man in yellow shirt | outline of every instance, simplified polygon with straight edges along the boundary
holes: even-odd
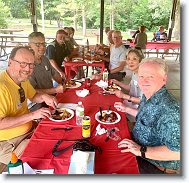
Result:
[[[28,79],[32,73],[35,66],[34,61],[34,54],[29,47],[22,47],[14,47],[10,55],[7,70],[0,74],[0,174],[2,171],[5,163],[7,165],[11,158],[12,151],[16,151],[15,152],[19,158],[26,145],[28,141],[28,138],[30,138],[33,130],[32,120],[36,119],[50,117],[51,113],[50,109],[46,108],[42,108],[36,111],[30,113],[27,106],[27,98],[34,102],[39,103],[44,102],[51,107],[55,108],[57,104],[57,101],[55,97],[45,94],[41,94],[37,93],[31,85]]]

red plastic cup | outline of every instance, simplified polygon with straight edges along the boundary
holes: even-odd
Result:
[[[85,88],[88,89],[90,88],[91,84],[91,79],[90,78],[86,78],[85,81]]]

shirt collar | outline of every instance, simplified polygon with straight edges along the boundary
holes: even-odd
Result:
[[[158,101],[159,103],[159,98],[163,98],[163,96],[166,92],[167,90],[165,84],[164,87],[163,85],[161,89],[160,89],[153,95],[148,99],[148,101],[154,103],[155,105]],[[143,95],[145,103],[146,101],[147,103],[147,100],[145,96],[146,95]]]

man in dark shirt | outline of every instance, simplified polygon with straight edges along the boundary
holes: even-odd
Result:
[[[65,41],[65,38],[67,34],[64,30],[61,29],[57,31],[56,35],[56,39],[51,43],[47,46],[46,51],[46,56],[50,61],[51,65],[58,71],[62,78],[63,77],[65,76],[64,67],[64,61],[71,53],[67,44]]]

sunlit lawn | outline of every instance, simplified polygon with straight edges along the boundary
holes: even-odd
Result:
[[[33,31],[33,27],[30,19],[11,19],[13,20],[9,20],[8,27],[9,28],[20,28],[24,30],[18,34],[29,34]],[[61,28],[58,28],[57,23],[56,21],[51,21],[51,25],[49,20],[45,20],[45,22],[44,31],[43,32],[42,22],[41,20],[38,20],[38,31],[40,31],[44,33],[46,37],[47,36],[55,36],[57,30]],[[75,38],[79,38],[84,40],[87,38],[93,42],[97,42],[97,38],[96,34],[98,34],[99,30],[91,29],[87,29],[86,32],[86,37],[84,37],[82,33],[82,29],[80,26],[77,31],[76,29],[75,36]],[[123,38],[124,40],[130,38],[131,38],[131,36],[128,29],[128,31],[126,32],[122,32]],[[150,41],[152,38],[152,32],[147,32],[148,38]],[[67,26],[72,26],[70,25],[64,25]],[[105,38],[104,39],[105,41]]]

